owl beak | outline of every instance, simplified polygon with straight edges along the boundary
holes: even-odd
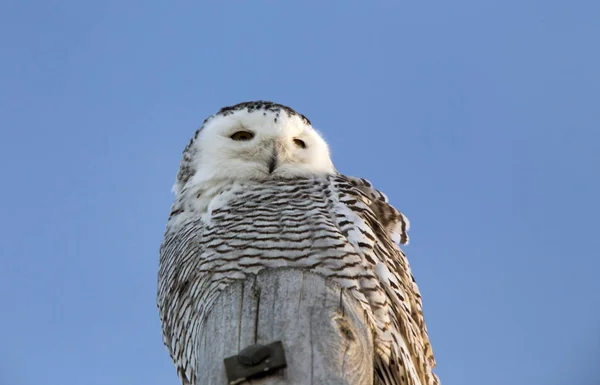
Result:
[[[271,174],[276,168],[278,164],[278,159],[276,146],[274,144],[271,155],[268,162],[269,173]]]

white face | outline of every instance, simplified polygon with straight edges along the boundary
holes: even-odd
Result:
[[[316,131],[299,116],[294,114],[290,116],[284,109],[277,112],[259,109],[249,112],[245,108],[226,115],[218,114],[208,120],[188,150],[191,154],[190,167],[196,171],[185,183],[178,181],[173,190],[178,193],[185,186],[192,186],[206,181],[223,179],[246,180],[250,179],[259,180],[313,176],[334,173],[335,169],[330,158],[328,146]]]

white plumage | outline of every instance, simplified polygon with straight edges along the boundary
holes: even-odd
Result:
[[[176,196],[161,249],[157,300],[163,329],[163,337],[183,384],[194,384],[199,373],[194,373],[196,341],[200,327],[218,294],[233,281],[243,279],[266,268],[285,267],[303,268],[333,278],[352,293],[363,305],[375,335],[375,384],[428,385],[440,383],[432,371],[435,364],[422,312],[421,298],[406,258],[396,243],[408,243],[408,220],[388,203],[387,198],[363,179],[348,177],[337,173],[330,159],[328,146],[304,116],[283,105],[260,101],[244,103],[224,108],[206,120],[185,149],[174,189]]]

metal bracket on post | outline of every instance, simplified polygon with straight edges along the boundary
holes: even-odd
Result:
[[[281,341],[277,341],[267,345],[257,344],[249,346],[242,350],[238,355],[229,357],[224,360],[229,385],[235,385],[252,378],[261,377],[272,373],[287,366],[283,345]]]

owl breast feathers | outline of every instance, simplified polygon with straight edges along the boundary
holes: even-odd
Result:
[[[367,180],[340,175],[333,167],[326,144],[307,119],[288,107],[268,102],[251,102],[225,108],[207,120],[186,148],[174,189],[176,195],[161,248],[157,299],[163,332],[163,338],[183,384],[196,384],[195,349],[203,323],[219,293],[231,283],[270,268],[289,267],[304,269],[332,278],[353,295],[363,307],[375,336],[374,378],[376,384],[427,385],[440,383],[432,370],[435,364],[423,316],[421,298],[406,257],[397,245],[408,243],[408,220],[388,203],[386,196],[372,187]]]

